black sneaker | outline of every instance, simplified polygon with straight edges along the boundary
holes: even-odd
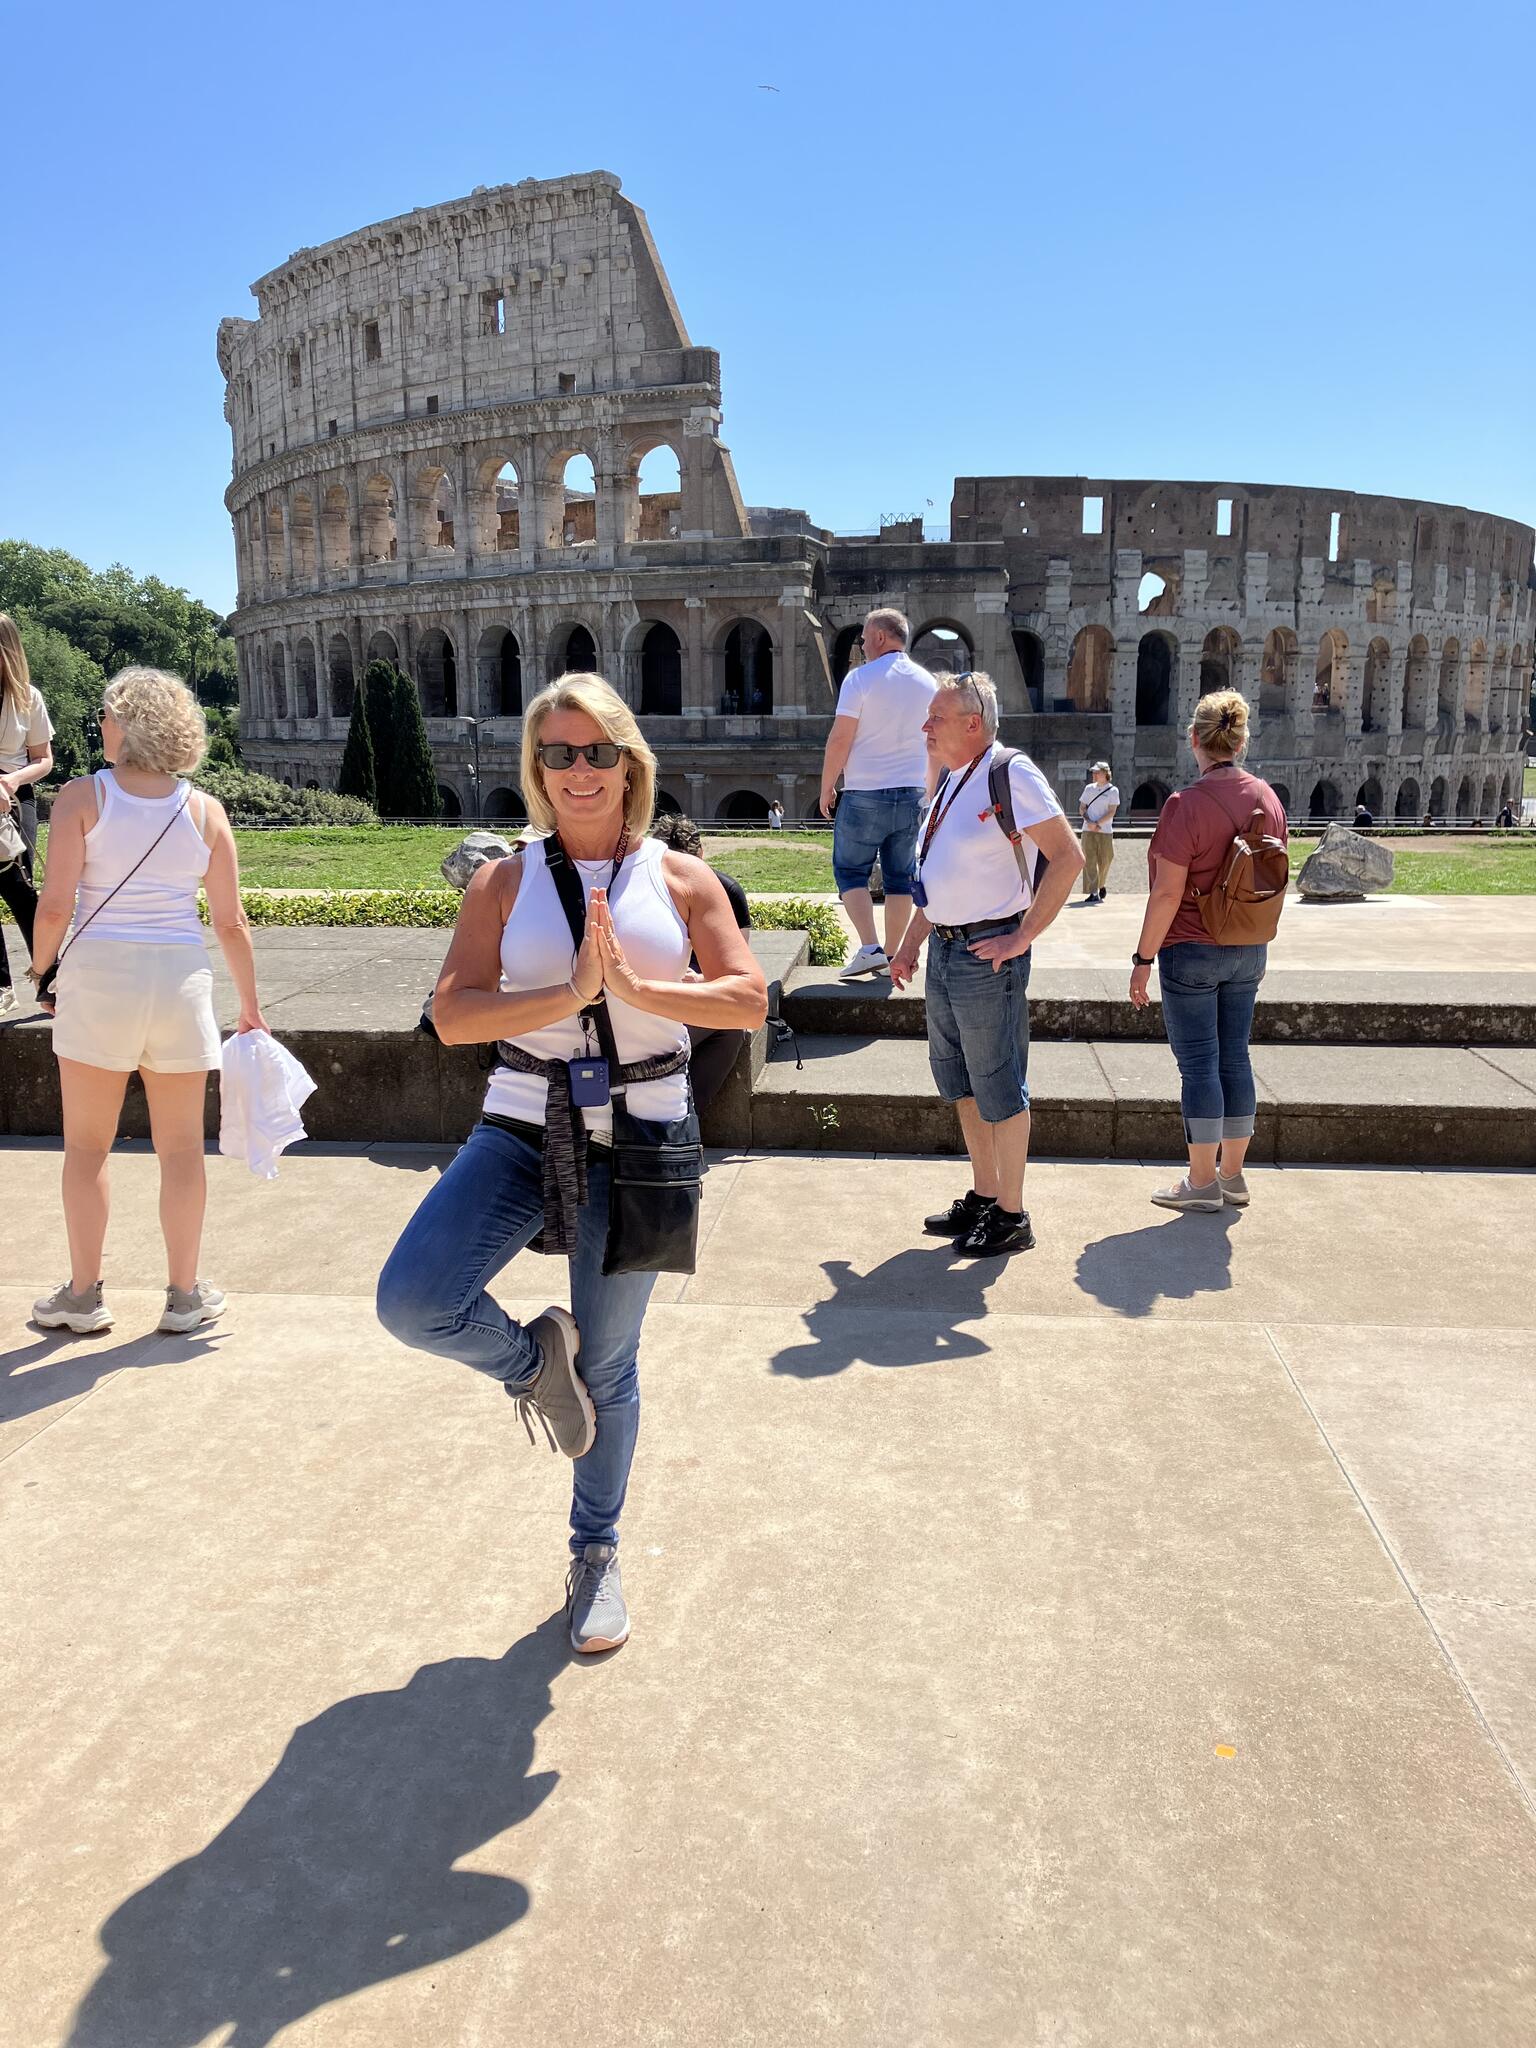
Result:
[[[956,1251],[965,1256],[991,1256],[1032,1249],[1035,1241],[1028,1212],[1006,1212],[993,1203],[982,1214],[969,1232],[956,1244]]]
[[[929,1234],[951,1237],[964,1237],[972,1231],[981,1215],[994,1204],[992,1198],[982,1198],[972,1190],[954,1201],[947,1210],[924,1218],[923,1229]]]
[[[1101,887],[1097,894],[1097,901],[1102,902],[1107,899],[1107,888]]]

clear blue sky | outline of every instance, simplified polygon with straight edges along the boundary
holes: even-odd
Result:
[[[234,600],[228,446],[213,336],[223,314],[255,314],[248,283],[297,248],[481,185],[606,167],[647,212],[693,339],[722,351],[728,440],[749,502],[799,505],[840,530],[918,510],[942,525],[955,473],[1055,472],[1311,483],[1456,501],[1536,522],[1529,149],[1535,9],[1525,4],[1143,4],[703,6],[591,0],[581,8],[392,5],[87,5],[13,11],[6,35],[6,285],[0,361],[0,532],[164,575],[222,610]]]

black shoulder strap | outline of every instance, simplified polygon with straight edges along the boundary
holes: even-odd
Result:
[[[1033,873],[1022,835],[1017,826],[1012,792],[1010,770],[1013,762],[1021,757],[1021,750],[998,747],[989,766],[989,792],[994,817],[1013,848],[1021,879],[1032,898],[1049,864],[1048,857],[1036,846]]]
[[[570,929],[573,945],[578,955],[585,938],[587,918],[586,896],[579,873],[565,855],[558,835],[552,834],[541,842],[545,861]],[[605,1001],[585,1005],[580,1014],[595,1030],[604,1058],[608,1061],[610,1090],[616,1087],[620,1062],[611,1020]]]

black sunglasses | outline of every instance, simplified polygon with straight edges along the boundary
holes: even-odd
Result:
[[[552,770],[563,771],[572,768],[579,758],[585,758],[593,768],[608,770],[617,766],[626,749],[610,740],[576,746],[564,743],[541,743],[537,750],[542,766]]]

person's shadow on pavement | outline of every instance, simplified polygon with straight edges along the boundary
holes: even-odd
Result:
[[[551,1711],[551,1681],[571,1657],[563,1611],[496,1658],[463,1657],[425,1666],[401,1689],[346,1698],[296,1729],[273,1773],[206,1848],[158,1876],[109,1915],[100,1937],[109,1959],[77,2011],[67,2048],[193,2048],[215,2036],[231,2048],[262,2048],[304,2015],[368,1986],[459,1954],[505,1930],[527,1912],[530,1895],[520,1882],[454,1867],[457,1861],[529,1816],[550,1793],[558,1773],[530,1774],[536,1725]]]
[[[150,1330],[109,1343],[109,1333],[83,1337],[65,1330],[42,1330],[29,1325],[29,1342],[0,1354],[0,1422],[12,1422],[35,1414],[50,1406],[78,1399],[120,1370],[145,1370],[214,1355],[230,1331],[214,1324],[192,1333],[172,1334]]]
[[[1229,1206],[1220,1214],[1167,1212],[1167,1221],[1090,1242],[1079,1255],[1075,1275],[1079,1288],[1127,1317],[1146,1316],[1158,1300],[1187,1300],[1201,1294],[1228,1291],[1231,1286],[1231,1231],[1243,1212]]]
[[[859,1363],[883,1367],[903,1367],[984,1354],[991,1349],[982,1339],[953,1327],[985,1314],[985,1289],[1001,1270],[999,1259],[960,1259],[948,1246],[905,1250],[860,1276],[846,1260],[825,1261],[822,1268],[836,1292],[811,1307],[804,1317],[807,1341],[779,1351],[770,1362],[772,1371],[807,1378],[831,1376]]]

